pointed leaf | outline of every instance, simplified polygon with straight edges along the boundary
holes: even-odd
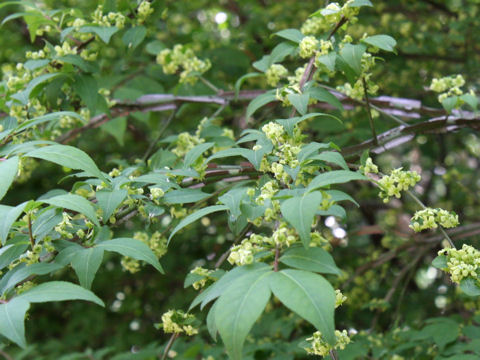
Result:
[[[301,41],[305,36],[304,34],[297,29],[285,29],[273,34],[278,36],[297,43],[301,42]]]
[[[338,152],[329,151],[325,151],[317,155],[310,157],[311,160],[318,160],[325,161],[330,163],[335,164],[347,171],[349,170],[348,166],[342,155]]]
[[[308,247],[311,239],[311,228],[314,217],[322,200],[322,196],[320,192],[313,192],[308,194],[291,198],[283,202],[281,206],[281,211],[283,216],[297,231],[305,247]]]
[[[166,203],[171,204],[176,204],[191,203],[200,201],[205,199],[211,196],[211,194],[205,193],[198,189],[191,189],[187,188],[185,189],[181,189],[170,191],[164,195],[163,199]]]
[[[335,344],[334,310],[335,306],[335,292],[329,282],[320,275],[300,270],[287,269],[276,272],[270,277],[270,287],[275,296],[288,308],[315,326],[323,335],[330,344]]]
[[[393,37],[386,35],[373,35],[375,36],[370,36],[363,39],[361,41],[368,44],[389,52],[393,52],[395,51],[394,47],[395,47],[397,43],[395,39]]]
[[[467,295],[473,297],[480,296],[480,285],[479,285],[477,280],[472,278],[464,278],[460,283],[460,287],[463,292]]]
[[[250,118],[253,114],[257,110],[261,107],[273,101],[277,101],[275,93],[270,92],[268,92],[258,96],[250,102],[247,108],[246,115],[246,119]]]
[[[4,160],[0,160],[0,201],[7,192],[16,176],[18,171],[19,159],[17,156]]]
[[[90,289],[96,273],[102,263],[104,250],[98,247],[94,247],[90,248],[87,248],[80,251],[76,252],[72,259],[71,264],[76,273],[80,283],[82,287]]]
[[[341,271],[336,265],[331,255],[326,251],[318,247],[311,247],[307,249],[302,247],[298,247],[296,248],[291,248],[286,250],[279,260],[283,263],[287,265],[298,269],[303,270],[321,273],[333,274],[340,275]]]
[[[345,183],[354,180],[370,180],[362,174],[358,172],[354,172],[346,170],[334,170],[317,175],[310,183],[307,190],[311,191],[323,187],[334,184]]]
[[[17,297],[25,300],[31,303],[37,303],[55,301],[80,300],[91,301],[103,307],[105,306],[102,300],[93,293],[75,284],[63,281],[53,281],[51,282],[43,283],[21,294]]]
[[[20,204],[15,207],[11,207],[5,206],[0,205],[0,241],[3,246],[6,242],[12,225],[22,213],[28,202],[23,202],[25,203]]]
[[[97,34],[104,43],[108,44],[110,40],[110,39],[115,33],[119,31],[119,28],[112,26],[114,27],[107,27],[87,26],[83,26],[85,27],[81,27],[78,31],[82,33],[93,33]]]
[[[40,201],[60,208],[64,208],[70,210],[80,213],[84,215],[96,225],[100,226],[99,222],[96,216],[96,214],[92,205],[89,201],[81,196],[72,194],[64,194],[45,199],[39,200]]]
[[[26,157],[31,157],[46,160],[72,169],[85,171],[89,175],[105,180],[105,178],[89,155],[77,148],[72,146],[56,144],[36,149],[25,154]]]
[[[210,142],[206,143],[204,143],[197,145],[190,150],[185,156],[184,161],[184,166],[185,168],[189,167],[206,151],[215,145],[214,143]]]
[[[303,94],[288,94],[287,97],[288,99],[295,108],[301,115],[305,115],[307,111],[309,100],[309,96],[308,92]]]
[[[119,205],[123,202],[127,195],[127,190],[124,189],[114,190],[113,191],[107,190],[96,191],[96,196],[98,204],[103,211],[103,221],[107,222]]]
[[[273,274],[272,270],[259,275],[257,273],[249,274],[238,279],[224,292],[216,302],[215,321],[218,331],[225,345],[227,352],[232,360],[241,360],[243,346],[245,339],[253,325],[263,311],[270,297],[271,293],[268,284],[269,277]]]
[[[365,45],[357,44],[359,45],[345,44],[341,51],[340,50],[340,55],[349,67],[354,71],[357,76],[361,74],[361,61],[362,57],[366,50]]]
[[[158,259],[151,249],[144,243],[142,241],[131,238],[116,238],[118,239],[108,240],[100,243],[95,247],[105,250],[109,251],[113,251],[125,256],[131,257],[137,260],[141,260],[146,262],[155,267],[159,272],[164,273],[164,271],[158,260]]]
[[[229,208],[224,205],[212,205],[214,206],[209,206],[195,212],[182,219],[178,225],[174,228],[169,237],[168,242],[169,243],[173,236],[180,230],[194,222],[199,219],[207,215],[215,212],[227,210]]]
[[[26,313],[30,306],[29,302],[23,299],[17,298],[11,299],[7,304],[0,304],[0,334],[23,348],[26,348],[25,332],[24,321]]]
[[[44,275],[60,269],[62,266],[58,264],[52,263],[37,263],[35,264],[27,265],[23,264],[19,265],[4,275],[0,281],[0,292],[3,296],[11,289],[19,283],[27,278],[32,275]]]

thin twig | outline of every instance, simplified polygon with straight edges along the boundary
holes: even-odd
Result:
[[[27,215],[28,226],[29,238],[32,249],[33,250],[35,245],[35,241],[33,237],[32,227],[31,216],[30,211]]]
[[[371,113],[370,104],[368,96],[368,89],[365,77],[362,77],[363,88],[364,88],[365,103],[368,116],[373,139],[374,141],[374,145],[378,146],[378,141],[374,124],[373,118]]]
[[[163,354],[161,358],[161,360],[165,360],[167,358],[168,354],[169,351],[175,341],[179,336],[179,334],[175,333],[173,333],[170,338],[164,350]]]

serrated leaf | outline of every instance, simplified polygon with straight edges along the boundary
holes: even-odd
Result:
[[[273,272],[269,271],[259,275],[256,273],[246,275],[237,279],[219,298],[216,303],[215,318],[215,323],[219,333],[224,343],[230,358],[234,360],[241,360],[243,345],[245,339],[253,325],[263,311],[270,297],[271,293],[268,284],[269,279]]]
[[[246,113],[246,117],[247,119],[251,117],[258,109],[267,104],[274,101],[277,101],[276,96],[273,92],[268,92],[258,96],[250,102],[247,108]]]
[[[119,189],[117,190],[102,190],[96,192],[96,197],[99,205],[103,212],[103,218],[104,222],[108,221],[108,220],[121,203],[123,202],[127,195],[127,190],[123,189]]]
[[[299,247],[295,248],[291,248],[286,250],[279,260],[288,266],[303,270],[321,273],[341,275],[340,269],[336,265],[332,256],[326,251],[318,247],[312,247],[308,248]]]
[[[334,310],[335,304],[335,292],[329,282],[320,275],[300,270],[287,269],[276,272],[270,277],[270,287],[275,296],[288,308],[293,311],[316,327],[330,344],[335,344]]]
[[[0,201],[7,192],[16,176],[18,171],[19,157],[16,156],[5,160],[0,160]]]
[[[208,215],[215,212],[227,210],[229,208],[224,205],[212,205],[214,206],[209,206],[201,209],[189,215],[180,221],[180,223],[174,228],[169,237],[168,242],[169,243],[173,236],[180,230],[206,215]]]
[[[294,42],[296,43],[300,43],[301,41],[305,36],[302,32],[297,29],[285,29],[275,33],[274,35],[281,37]]]
[[[80,283],[83,288],[90,289],[96,273],[102,263],[104,250],[98,247],[93,247],[89,248],[85,248],[80,251],[76,252],[72,259],[71,264],[76,273]]]
[[[23,202],[25,203],[20,204],[15,207],[11,207],[0,205],[0,239],[2,246],[6,243],[12,224],[14,223],[23,211],[28,202]]]
[[[83,151],[75,147],[57,144],[39,148],[29,152],[24,156],[42,159],[76,170],[83,170],[86,174],[105,180],[105,178],[89,155]]]
[[[158,260],[158,259],[149,246],[142,242],[142,241],[130,238],[116,238],[118,239],[109,240],[99,243],[96,247],[104,250],[116,252],[124,256],[128,256],[137,260],[145,261],[157,269],[160,273],[164,273],[164,271]]]
[[[38,303],[54,301],[80,300],[91,301],[103,307],[105,306],[102,300],[93,293],[92,292],[72,283],[63,281],[54,281],[45,283],[39,285],[22,293],[17,297],[32,303]]]
[[[318,175],[311,181],[308,187],[309,192],[319,188],[334,184],[345,183],[354,180],[370,180],[359,172],[355,172],[346,170],[336,170],[327,172]]]
[[[98,220],[94,209],[91,203],[87,200],[81,196],[73,194],[64,194],[45,199],[39,200],[41,202],[61,208],[63,208],[74,211],[80,213],[84,215],[96,225],[101,226]]]
[[[185,156],[184,161],[184,166],[185,168],[189,167],[205,152],[215,145],[213,142],[206,142],[208,143],[204,143],[197,145],[190,150]]]
[[[11,299],[7,304],[0,304],[0,334],[23,348],[26,348],[25,332],[24,321],[26,313],[30,306],[29,302],[18,297]]]
[[[394,47],[395,47],[397,43],[395,39],[391,36],[385,35],[381,34],[383,35],[376,35],[367,37],[361,40],[363,42],[376,47],[385,51],[391,52],[395,51]]]
[[[164,195],[163,199],[166,203],[171,204],[176,204],[191,203],[200,201],[208,198],[212,194],[205,193],[198,189],[190,189],[182,189],[174,190],[170,191]]]
[[[322,196],[320,192],[313,192],[302,196],[298,196],[285,200],[281,205],[281,212],[283,216],[297,231],[305,247],[308,247],[311,239],[311,226],[317,210],[322,200]]]
[[[122,38],[123,43],[129,48],[131,49],[135,49],[144,39],[147,33],[147,29],[143,26],[136,26],[131,28],[125,32]]]

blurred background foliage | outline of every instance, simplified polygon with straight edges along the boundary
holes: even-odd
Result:
[[[372,186],[355,184],[348,189],[361,206],[348,208],[346,221],[327,219],[324,235],[332,241],[336,262],[346,273],[342,280],[331,279],[348,296],[348,302],[336,314],[337,327],[358,333],[349,347],[340,355],[340,359],[480,359],[480,324],[478,300],[467,299],[451,285],[446,277],[429,264],[440,248],[438,236],[431,234],[414,235],[408,227],[408,219],[417,207],[412,201],[383,203]],[[232,239],[225,216],[211,216],[189,228],[176,238],[162,262],[169,276],[163,276],[148,266],[133,275],[122,270],[118,256],[111,255],[97,275],[92,290],[108,304],[106,310],[80,302],[43,304],[34,307],[26,324],[29,343],[28,350],[4,349],[15,359],[157,359],[169,337],[152,327],[169,308],[186,309],[195,295],[193,288],[183,289],[184,276],[196,265],[211,266]],[[223,91],[234,91],[235,80],[254,70],[251,64],[270,52],[279,41],[270,34],[286,28],[299,28],[309,15],[326,4],[322,1],[225,0],[221,1],[190,0],[186,1],[153,1],[154,14],[146,21],[147,38],[134,49],[124,47],[120,36],[114,36],[108,45],[97,43],[100,86],[110,90],[114,99],[133,100],[144,94],[209,95],[213,91],[201,82],[179,85],[176,76],[164,74],[154,58],[160,50],[187,43],[202,58],[209,58],[213,66],[204,76]],[[420,100],[423,107],[407,111],[413,116],[403,118],[411,124],[443,114],[435,94],[427,90],[432,78],[461,73],[467,81],[466,87],[477,91],[480,77],[478,31],[480,27],[480,0],[391,0],[374,2],[374,8],[363,8],[358,22],[348,30],[355,39],[365,34],[389,34],[397,40],[397,54],[383,55],[385,61],[376,67],[373,78],[380,88],[378,94]],[[427,205],[457,211],[463,228],[453,237],[456,242],[478,245],[480,229],[479,168],[480,143],[476,129],[466,128],[454,131],[418,132],[412,140],[376,155],[375,160],[384,170],[403,166],[420,172],[423,180],[415,189]],[[103,171],[133,162],[145,153],[165,119],[163,112],[132,112],[88,131],[70,142],[91,155]],[[309,325],[273,304],[247,339],[247,350],[253,359],[299,359],[307,357],[297,342],[313,330]],[[365,109],[353,106],[342,113],[336,111],[344,123],[317,120],[308,127],[310,139],[321,142],[332,141],[342,148],[368,140],[371,136]],[[56,43],[58,39],[38,36],[32,44],[24,19],[18,18],[4,24],[0,31],[0,62],[3,66],[25,61],[25,52],[41,49],[46,41]],[[31,173],[6,196],[5,203],[13,205],[38,196],[53,188],[70,188],[74,180],[59,181],[67,174],[54,165],[31,166]],[[233,130],[237,137],[244,128],[257,128],[273,117],[287,117],[287,111],[278,106],[265,108],[253,119],[245,120],[246,100],[230,103],[221,115],[221,125]],[[170,356],[179,359],[223,359],[223,346],[215,344],[203,327],[199,337],[177,339]],[[194,131],[202,117],[212,115],[217,106],[199,103],[183,104],[164,136]],[[75,8],[86,14],[93,12],[99,2],[79,0],[52,1],[44,0],[35,3],[48,9]],[[116,231],[119,236],[144,229],[145,223],[132,219]],[[263,76],[246,80],[241,89],[267,89]],[[133,6],[131,0],[106,0],[103,7],[119,10]],[[381,133],[398,125],[381,116],[375,120],[376,132]],[[15,5],[0,8],[0,19],[20,10]],[[76,282],[73,272],[55,275]]]

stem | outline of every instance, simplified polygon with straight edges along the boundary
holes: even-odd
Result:
[[[167,358],[168,354],[168,353],[176,339],[179,337],[179,334],[175,333],[173,333],[168,342],[164,350],[163,354],[161,358],[161,360],[165,360]]]
[[[32,251],[35,245],[35,242],[33,236],[32,229],[31,216],[29,212],[27,215],[28,222],[28,226],[29,238],[32,249]]]
[[[332,359],[333,360],[339,360],[338,354],[336,350],[335,349],[331,349],[333,350],[330,350],[330,355]]]
[[[409,190],[406,190],[407,194],[413,199],[424,209],[426,209],[427,208],[419,198]],[[438,228],[447,240],[452,248],[456,249],[456,248],[451,238],[441,226],[438,226]]]
[[[199,76],[199,79],[208,87],[216,93],[222,92],[221,91],[221,90],[209,81],[202,76]]]
[[[7,360],[13,360],[13,358],[8,354],[4,351],[2,350],[0,350],[0,355],[1,355]]]
[[[371,113],[370,104],[368,96],[368,89],[365,77],[362,77],[362,81],[364,89],[365,101],[367,112],[369,119],[370,127],[372,132],[372,136],[374,140],[374,145],[378,147],[378,141],[374,125],[373,118]]]
[[[275,249],[275,254],[274,267],[274,271],[277,272],[278,272],[278,265],[279,261],[280,249],[278,245],[277,245]]]

